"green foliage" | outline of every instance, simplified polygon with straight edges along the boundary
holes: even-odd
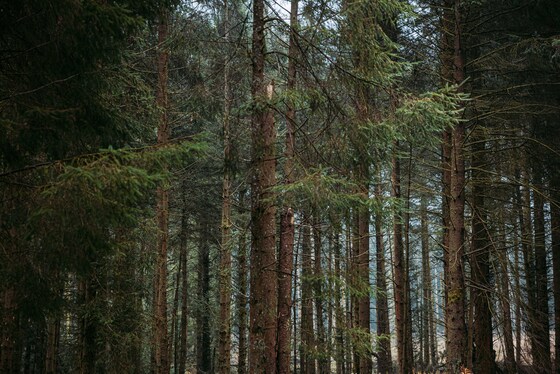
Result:
[[[425,93],[419,96],[410,95],[406,95],[404,99],[400,101],[399,106],[395,111],[394,117],[389,120],[388,126],[394,126],[396,132],[399,138],[417,146],[422,145],[426,147],[433,147],[440,143],[440,139],[439,134],[445,129],[453,127],[460,121],[462,121],[464,106],[468,100],[468,95],[458,92],[454,86],[446,86],[438,91]]]

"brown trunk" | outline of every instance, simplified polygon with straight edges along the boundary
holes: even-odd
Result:
[[[313,278],[316,319],[317,317],[316,324],[317,335],[316,346],[318,366],[318,372],[321,374],[328,374],[330,371],[328,367],[328,360],[326,357],[327,350],[324,324],[323,291],[322,251],[321,240],[321,232],[319,227],[320,223],[315,214],[313,221],[313,232],[314,254],[314,271]]]
[[[369,269],[369,209],[365,206],[358,209],[358,233],[356,258],[359,282],[361,294],[357,299],[358,313],[358,327],[361,331],[364,340],[359,343],[365,347],[359,358],[359,374],[368,374],[372,372],[371,338],[370,335],[370,298]],[[364,198],[367,198],[369,189],[367,183],[363,183],[360,188],[360,192]],[[360,165],[359,168],[364,181],[367,180],[367,165]]]
[[[175,275],[174,295],[173,300],[173,307],[171,315],[171,335],[169,341],[169,351],[173,352],[172,355],[174,371],[176,374],[178,371],[179,349],[179,343],[180,337],[178,328],[179,322],[178,320],[179,302],[181,294],[180,292],[182,268],[183,264],[182,258],[182,254],[179,252],[179,258],[178,269]]]
[[[209,373],[212,371],[211,348],[210,311],[210,297],[209,290],[210,286],[209,273],[210,260],[209,255],[209,245],[208,241],[210,235],[209,224],[205,222],[201,224],[199,253],[198,264],[198,299],[197,322],[197,343],[196,347],[197,353],[197,373]]]
[[[290,342],[291,320],[290,316],[292,305],[292,282],[293,260],[294,228],[294,214],[291,208],[285,208],[281,218],[281,227],[280,248],[278,261],[279,265],[278,278],[278,333],[277,337],[278,341],[278,373],[283,374],[290,373],[290,357],[291,351]]]
[[[238,291],[236,299],[237,313],[238,318],[237,323],[239,339],[238,344],[238,357],[237,374],[243,374],[247,373],[247,291],[247,249],[246,232],[244,229],[239,237],[238,252],[238,257],[237,268],[238,266],[237,282],[239,291]],[[240,192],[239,206],[243,209],[244,205],[244,199],[245,191]]]
[[[180,348],[178,362],[178,370],[180,374],[185,373],[186,369],[187,353],[188,321],[188,315],[189,311],[188,304],[189,287],[188,276],[188,261],[189,253],[187,243],[187,220],[186,209],[185,192],[183,189],[182,200],[183,207],[182,210],[181,222],[180,245],[181,271],[181,316],[179,326],[180,332],[179,336],[180,344],[179,342]]]
[[[0,343],[0,373],[4,374],[8,374],[17,372],[16,343],[16,337],[18,329],[17,307],[16,298],[16,290],[12,287],[8,287],[2,291],[1,296],[2,308],[1,312],[2,320],[0,336],[2,340]]]
[[[290,355],[291,351],[290,340],[292,297],[292,283],[294,240],[295,235],[294,214],[289,193],[286,197],[281,217],[280,240],[280,245],[278,259],[278,314],[277,349],[278,353],[277,362],[277,370],[279,374],[287,374],[291,372],[290,365]],[[285,153],[284,174],[284,183],[289,186],[294,180],[295,125],[296,114],[294,105],[290,102],[287,109],[286,118]],[[290,12],[290,31],[288,55],[288,76],[287,87],[288,91],[295,89],[297,73],[296,66],[297,50],[296,41],[298,22],[298,0],[292,0]]]
[[[407,299],[406,274],[407,270],[403,238],[403,217],[401,212],[395,212],[393,219],[393,231],[394,241],[393,245],[394,291],[395,313],[395,322],[397,341],[397,348],[398,374],[408,374],[412,372],[412,363],[409,356],[407,346],[409,337],[407,333],[408,326]],[[392,197],[396,200],[401,199],[401,171],[400,162],[396,155],[392,161],[392,173],[391,177],[392,187]],[[396,141],[394,151],[397,152],[398,144]]]
[[[220,251],[219,280],[219,316],[217,358],[217,363],[216,372],[220,374],[230,374],[231,328],[231,249],[232,245],[231,230],[232,225],[231,216],[231,181],[232,177],[231,168],[233,161],[231,155],[230,124],[230,114],[232,98],[230,87],[230,67],[228,61],[231,57],[226,52],[224,63],[224,102],[223,125],[223,158],[224,166],[222,186],[221,242]],[[229,0],[224,0],[224,23],[223,21],[225,49],[229,49]]]
[[[519,254],[520,246],[518,232],[518,216],[512,216],[513,225],[513,237],[514,241],[513,245],[514,251],[514,285],[515,305],[516,303],[515,312],[515,336],[516,342],[515,346],[516,348],[515,357],[516,367],[520,364],[522,351],[522,314],[521,310],[522,306],[522,292],[520,278],[520,266]],[[513,201],[513,206],[515,206],[515,201]]]
[[[530,200],[529,182],[526,171],[524,169],[519,173],[524,185],[522,189],[519,185],[516,190],[516,198],[518,205],[519,226],[521,231],[521,243],[525,276],[525,285],[527,297],[524,310],[525,316],[525,322],[530,348],[531,356],[536,345],[535,340],[535,309],[534,307],[536,303],[535,288],[534,258],[532,228]]]
[[[487,218],[484,196],[485,188],[482,181],[484,164],[485,143],[480,139],[476,138],[473,145],[472,164],[473,172],[472,176],[473,190],[473,196],[471,204],[472,214],[471,273],[471,299],[474,309],[473,339],[476,350],[473,360],[473,371],[480,374],[493,373],[495,368],[492,332],[492,318],[491,305],[492,287],[490,283],[490,246],[486,224]]]
[[[379,212],[375,217],[376,262],[376,286],[377,290],[376,294],[377,298],[376,302],[377,318],[377,337],[378,341],[377,350],[377,369],[380,374],[387,374],[392,372],[391,337],[387,291],[386,269],[385,260],[385,247],[382,228],[382,216]],[[381,187],[378,182],[375,187],[375,192],[376,198],[381,203],[382,195]]]
[[[452,129],[451,140],[450,177],[449,220],[448,247],[446,316],[447,326],[447,360],[448,372],[458,372],[460,368],[466,365],[466,342],[467,334],[465,320],[465,294],[463,274],[464,234],[464,203],[465,171],[463,146],[465,131],[465,124],[461,121]],[[461,41],[461,21],[460,0],[454,0],[454,36],[453,79],[456,84],[462,83],[465,79],[464,72],[465,65]],[[461,91],[461,86],[457,89]]]
[[[448,275],[449,253],[450,203],[451,193],[450,189],[451,185],[451,128],[449,127],[443,131],[442,136],[442,235],[443,261],[443,281],[444,285],[443,300],[443,309],[447,310]],[[444,0],[442,14],[440,21],[441,33],[440,46],[441,76],[443,85],[454,83],[453,72],[454,39],[453,41],[454,27],[453,0]],[[445,312],[443,324],[446,341],[448,334],[448,314]]]
[[[553,272],[554,312],[555,330],[555,366],[554,364],[555,373],[560,373],[560,205],[560,194],[556,191],[553,195],[553,198],[550,204],[551,214],[551,238],[552,250]]]
[[[302,279],[301,294],[301,325],[300,329],[301,335],[301,354],[300,352],[301,374],[316,374],[315,363],[315,343],[313,315],[313,286],[312,282],[313,270],[312,268],[311,237],[310,223],[308,218],[304,213],[304,218],[302,223],[303,227],[302,250],[301,258],[302,264],[302,270],[301,275]]]
[[[79,374],[92,374],[96,372],[96,362],[98,354],[98,344],[97,340],[98,336],[98,321],[95,320],[96,313],[89,313],[86,309],[92,305],[97,295],[98,284],[91,273],[88,279],[80,281],[78,293],[83,309],[83,315],[80,322],[80,341]]]
[[[54,374],[58,372],[58,352],[60,340],[60,318],[55,318],[49,321],[48,320],[47,333],[47,344],[45,358],[45,374]]]
[[[168,345],[167,316],[167,266],[169,203],[168,191],[160,185],[157,190],[157,208],[156,212],[158,228],[158,242],[155,279],[155,306],[154,310],[155,328],[154,344],[155,360],[155,374],[168,374],[170,369]],[[158,32],[157,86],[156,99],[156,104],[161,112],[158,129],[157,138],[158,144],[166,143],[169,139],[170,133],[167,115],[168,101],[167,85],[168,81],[168,64],[169,54],[165,45],[168,35],[168,15],[163,11],[159,19]]]
[[[274,91],[274,83],[266,84],[264,72],[265,50],[264,0],[255,0],[253,4],[252,75],[252,98],[254,105],[251,124],[253,181],[251,187],[252,206],[251,211],[252,236],[250,282],[250,362],[250,372],[256,374],[264,373],[271,374],[276,372],[277,295],[276,235],[274,194],[270,189],[276,185],[275,130],[273,112],[268,103],[272,98]]]
[[[335,349],[336,371],[337,374],[345,374],[345,354],[344,335],[345,327],[344,312],[343,308],[344,302],[342,298],[342,291],[340,282],[335,282],[334,289],[335,327],[336,325],[335,341]],[[333,245],[334,253],[334,273],[335,279],[342,279],[341,264],[341,251],[340,234],[337,230],[334,235]]]
[[[536,166],[534,171],[535,187],[533,194],[534,199],[533,204],[535,209],[534,214],[535,255],[536,305],[536,341],[537,345],[533,351],[533,362],[538,365],[538,370],[545,372],[551,372],[552,368],[550,354],[549,322],[548,299],[547,264],[547,260],[545,235],[544,200],[543,195],[544,191],[544,187],[542,179],[542,171],[540,167]]]
[[[500,269],[502,273],[500,279],[500,285],[501,305],[503,320],[503,330],[505,354],[505,365],[508,373],[515,373],[515,357],[513,341],[513,333],[511,316],[510,293],[510,283],[507,251],[498,249],[498,257]],[[501,223],[500,236],[500,242],[502,242],[505,249],[506,247],[506,229],[503,214],[500,218]],[[492,366],[490,370],[484,371],[488,373],[494,372],[494,360],[491,361]]]
[[[435,349],[433,342],[431,341],[432,337],[433,321],[434,317],[432,297],[432,281],[431,274],[430,251],[430,244],[426,198],[423,194],[421,198],[420,218],[421,222],[421,237],[422,259],[422,274],[423,296],[423,320],[422,318],[423,329],[422,334],[424,342],[424,350],[422,356],[423,369],[427,369],[431,365],[435,364],[432,359]]]

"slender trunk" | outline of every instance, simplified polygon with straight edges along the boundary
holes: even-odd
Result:
[[[405,257],[405,250],[403,240],[403,216],[401,212],[395,212],[393,218],[393,234],[394,240],[393,247],[394,291],[395,313],[395,321],[397,341],[398,369],[398,374],[408,374],[412,372],[412,362],[410,362],[407,346],[409,337],[407,331],[409,322],[407,317],[407,298],[406,275],[407,269]],[[392,173],[391,177],[392,187],[392,197],[396,200],[401,200],[401,170],[400,161],[395,154],[392,161]],[[394,152],[396,153],[398,149],[398,141],[394,145]]]
[[[197,322],[197,373],[209,373],[212,371],[211,348],[210,313],[210,296],[209,289],[210,285],[209,274],[210,259],[209,254],[209,244],[208,242],[210,234],[209,225],[206,221],[201,224],[198,264],[198,299]]]
[[[461,122],[454,126],[451,137],[450,182],[448,250],[448,261],[447,268],[448,276],[446,308],[447,334],[446,344],[448,357],[447,364],[449,372],[458,372],[466,363],[466,342],[467,334],[465,320],[465,292],[463,274],[464,237],[464,215],[465,199],[464,195],[465,179],[465,171],[463,147],[465,132],[465,124]],[[464,72],[465,64],[462,47],[461,34],[461,0],[454,0],[454,36],[453,79],[456,84],[462,83],[465,78]],[[457,90],[462,91],[461,86]]]
[[[515,306],[515,336],[516,342],[515,346],[516,348],[515,357],[516,367],[521,363],[522,345],[521,340],[522,342],[522,314],[521,310],[522,306],[522,295],[520,277],[520,263],[519,256],[520,246],[518,232],[518,218],[514,216],[512,219],[513,223],[513,234],[514,241],[513,245],[514,253],[514,291],[516,308]],[[515,205],[515,201],[514,203],[511,205]]]
[[[181,317],[179,326],[180,328],[180,344],[179,342],[180,348],[178,361],[179,374],[185,373],[186,369],[187,354],[188,320],[189,307],[188,302],[189,289],[188,274],[188,263],[189,253],[187,243],[187,220],[185,194],[186,193],[183,189],[182,200],[182,211],[181,222],[180,245],[181,271]]]
[[[423,370],[430,366],[430,364],[436,364],[431,360],[432,356],[431,351],[433,348],[431,342],[431,337],[433,325],[432,321],[434,317],[433,313],[432,298],[432,283],[430,257],[430,243],[428,222],[426,197],[422,194],[420,212],[421,228],[421,238],[422,260],[422,274],[423,296],[423,317],[422,321],[423,325],[423,329],[422,334],[424,342],[424,350],[422,354]]]
[[[372,355],[370,329],[370,298],[369,269],[369,209],[365,206],[358,209],[358,233],[356,258],[360,289],[362,294],[357,298],[358,316],[358,327],[364,340],[359,343],[365,347],[359,356],[359,374],[370,374],[372,371]],[[368,193],[368,184],[365,183],[360,186],[362,196],[367,199]],[[360,173],[366,181],[367,171],[367,165],[360,165],[361,172]]]
[[[335,349],[336,371],[337,374],[345,374],[345,354],[344,335],[345,327],[343,306],[344,302],[342,298],[342,290],[340,282],[335,282],[334,289],[335,327],[336,325],[335,341]],[[334,249],[334,271],[335,279],[341,279],[342,275],[341,268],[341,252],[340,233],[337,231],[334,235],[334,241],[333,245]]]
[[[482,180],[483,176],[485,144],[481,139],[476,138],[473,146],[472,163],[473,198],[471,203],[472,215],[471,272],[471,301],[474,307],[474,325],[473,338],[476,349],[474,360],[473,371],[480,374],[493,373],[495,368],[493,347],[491,302],[492,288],[490,281],[490,244],[488,238],[487,217],[484,198],[485,190]]]
[[[179,345],[178,343],[180,339],[178,332],[178,327],[179,323],[178,318],[179,305],[180,295],[182,267],[183,266],[182,255],[183,254],[179,253],[179,258],[178,269],[175,276],[174,294],[173,301],[173,307],[171,315],[171,335],[169,341],[169,351],[173,353],[173,367],[176,374],[178,373]]]
[[[252,244],[251,251],[250,294],[250,372],[257,374],[263,373],[274,374],[277,366],[276,353],[277,311],[276,236],[276,227],[275,223],[276,208],[274,200],[274,194],[270,189],[276,185],[275,130],[273,112],[268,104],[274,94],[274,83],[266,84],[264,71],[265,61],[265,35],[264,0],[255,0],[253,4],[252,75],[252,99],[255,104],[251,122],[253,179],[251,187],[252,204],[251,209]]]
[[[224,166],[222,186],[221,242],[220,251],[219,280],[219,321],[218,334],[217,363],[216,372],[220,374],[230,374],[231,329],[231,249],[232,245],[231,230],[232,225],[231,216],[231,181],[232,177],[231,166],[233,162],[231,154],[230,126],[230,115],[232,99],[230,87],[230,67],[228,61],[230,55],[226,52],[224,63],[224,102],[223,125],[223,158]],[[224,0],[224,23],[223,21],[225,49],[229,49],[229,0]]]
[[[534,217],[535,258],[536,302],[536,340],[537,346],[534,350],[533,362],[538,364],[539,369],[546,373],[551,372],[552,368],[550,354],[549,322],[548,299],[547,264],[547,259],[545,233],[544,202],[544,188],[541,168],[536,165],[534,173],[535,181],[534,183],[536,188],[533,193]]]
[[[91,308],[97,296],[98,284],[91,273],[87,279],[80,281],[79,288],[79,296],[83,309],[80,324],[80,343],[79,374],[92,374],[96,372],[96,361],[98,357],[98,321],[95,320],[96,313],[86,309]]]
[[[16,338],[18,330],[17,304],[16,301],[16,289],[13,287],[8,287],[0,293],[2,305],[1,314],[2,320],[0,336],[2,340],[0,343],[0,373],[7,374],[17,372],[16,343]]]
[[[238,291],[236,299],[237,311],[238,318],[237,323],[239,339],[238,344],[238,357],[237,374],[243,374],[247,373],[247,291],[247,247],[246,232],[244,229],[239,237],[238,252],[238,258],[237,262],[238,272],[237,277]],[[244,197],[245,193],[243,190],[240,194],[239,204],[242,209],[244,205]]]
[[[290,365],[290,336],[291,320],[290,316],[292,304],[292,281],[294,242],[295,235],[294,214],[291,204],[291,199],[288,195],[284,204],[281,217],[280,242],[278,261],[278,316],[277,349],[278,353],[277,362],[277,370],[279,374],[287,374],[291,372]],[[285,154],[284,173],[285,184],[288,186],[294,182],[295,125],[296,114],[294,104],[290,102],[287,109],[286,116]],[[296,41],[298,22],[298,0],[291,0],[290,19],[290,32],[288,52],[288,78],[287,87],[288,91],[295,89],[297,73],[296,66],[297,50]]]
[[[303,227],[302,250],[302,270],[301,275],[302,279],[301,304],[301,325],[300,329],[301,335],[301,353],[300,362],[302,374],[316,374],[314,355],[315,351],[315,343],[313,313],[313,293],[312,275],[313,277],[311,246],[311,234],[309,217],[304,214],[304,218],[302,223]]]
[[[318,372],[321,374],[326,374],[330,372],[328,365],[328,359],[326,356],[327,351],[326,342],[324,322],[323,291],[322,250],[321,239],[321,232],[319,227],[320,223],[315,214],[313,221],[313,233],[314,255],[314,272],[313,276],[315,307],[316,319],[316,327],[317,333],[316,346],[318,366]]]
[[[290,357],[291,351],[290,342],[291,320],[290,316],[292,305],[292,280],[293,262],[294,226],[294,214],[292,208],[285,208],[281,218],[281,227],[280,248],[278,261],[279,265],[278,278],[278,332],[277,336],[278,342],[278,360],[277,369],[279,374],[291,373],[290,364]]]
[[[555,373],[560,373],[560,205],[560,194],[556,191],[553,195],[553,198],[550,204],[551,214],[551,237],[552,251],[553,273],[553,289],[554,297],[555,345],[554,352],[555,350]]]
[[[525,283],[527,298],[525,312],[525,317],[526,327],[530,345],[530,354],[533,358],[536,347],[536,314],[535,307],[536,303],[535,286],[534,253],[533,244],[533,223],[531,217],[531,206],[529,185],[529,181],[527,175],[526,170],[523,170],[521,175],[524,185],[522,191],[518,186],[517,197],[520,206],[519,217],[522,240],[522,248],[525,276]]]
[[[500,279],[501,297],[500,297],[503,320],[503,330],[505,353],[505,365],[508,373],[515,373],[515,357],[513,341],[513,333],[511,316],[510,293],[510,283],[507,251],[498,249],[498,257],[500,269],[502,273]],[[500,242],[503,243],[503,247],[506,248],[506,229],[503,214],[500,218],[501,223],[500,234]],[[485,371],[489,373],[494,371],[492,366],[491,370]],[[494,360],[490,363],[494,366]]]
[[[60,340],[60,318],[56,317],[48,321],[47,332],[47,344],[45,358],[45,374],[54,374],[58,372],[58,352]]]
[[[167,265],[169,200],[168,191],[162,185],[157,188],[157,207],[156,212],[158,228],[158,242],[155,281],[155,333],[154,340],[155,362],[155,374],[168,374],[170,369],[168,345],[167,314]],[[157,85],[156,104],[161,113],[157,135],[158,144],[166,143],[169,139],[170,133],[167,114],[168,102],[167,84],[168,80],[168,65],[169,53],[165,45],[168,35],[168,15],[163,11],[159,19],[158,34]]]
[[[388,292],[386,276],[385,253],[385,248],[382,224],[382,216],[379,212],[375,217],[376,261],[377,313],[377,336],[378,342],[377,349],[378,371],[382,374],[387,374],[392,372],[391,337],[387,291]],[[376,199],[381,203],[382,195],[381,186],[378,182],[375,186]]]

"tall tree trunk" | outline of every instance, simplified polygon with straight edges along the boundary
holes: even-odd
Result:
[[[409,336],[407,332],[409,322],[408,317],[406,274],[408,270],[405,258],[405,250],[403,240],[403,217],[402,212],[395,212],[393,218],[393,234],[394,240],[393,247],[394,253],[393,257],[394,269],[394,291],[395,313],[395,322],[397,339],[398,369],[399,374],[408,374],[412,372],[412,362],[407,348]],[[398,151],[398,142],[395,142],[394,147],[395,154],[392,161],[392,173],[391,177],[392,187],[392,197],[396,200],[401,200],[401,170],[400,161],[396,154]]]
[[[231,251],[232,245],[231,228],[232,224],[231,215],[231,181],[232,177],[231,166],[233,162],[231,154],[230,117],[232,98],[230,86],[230,70],[229,61],[230,55],[226,53],[224,59],[224,102],[223,125],[223,159],[224,165],[222,187],[221,241],[220,249],[219,282],[219,316],[217,359],[217,363],[216,372],[220,374],[230,374],[231,329]],[[230,18],[229,0],[224,0],[224,19],[223,23],[225,48],[229,51],[229,16]]]
[[[505,365],[508,373],[516,373],[514,348],[513,341],[513,332],[511,316],[510,291],[510,283],[507,251],[498,248],[498,259],[501,272],[500,283],[500,297],[503,322],[503,330],[505,354]],[[503,243],[502,247],[506,248],[506,228],[502,211],[499,218],[500,224],[499,243]],[[485,372],[495,372],[494,367],[494,360],[491,361],[492,368]]]
[[[285,198],[281,216],[280,239],[280,245],[278,259],[278,314],[277,349],[278,353],[277,362],[277,370],[279,374],[290,374],[290,355],[291,351],[290,342],[291,320],[290,316],[292,305],[292,281],[294,242],[295,235],[294,212],[291,206],[292,200],[289,193]],[[294,182],[295,126],[296,115],[294,103],[289,102],[286,114],[286,131],[285,142],[284,183],[288,186]],[[291,0],[290,19],[290,32],[288,52],[288,68],[287,87],[288,91],[294,90],[296,86],[297,71],[296,67],[297,49],[296,42],[298,23],[298,0]]]
[[[472,171],[473,196],[471,204],[472,216],[471,271],[471,301],[474,307],[474,324],[473,328],[474,344],[476,348],[474,360],[473,371],[482,374],[493,373],[495,365],[492,332],[492,320],[491,303],[492,287],[490,283],[490,244],[488,240],[488,230],[486,226],[487,218],[484,195],[486,190],[483,181],[485,142],[478,135],[473,143],[472,156]]]
[[[531,355],[533,358],[536,347],[536,314],[535,307],[536,303],[535,286],[534,253],[533,246],[533,223],[531,217],[531,206],[529,184],[528,176],[526,170],[522,169],[520,176],[524,185],[522,191],[519,186],[516,191],[519,209],[519,224],[521,231],[522,242],[521,242],[523,257],[525,277],[525,284],[527,297],[525,311],[525,320]]]
[[[155,278],[155,306],[154,310],[155,326],[154,336],[155,368],[156,374],[168,374],[170,369],[168,345],[167,314],[167,263],[168,241],[169,200],[168,191],[162,185],[157,188],[157,206],[156,213],[158,228],[157,256]],[[157,86],[156,97],[156,104],[161,113],[157,133],[157,140],[158,144],[166,143],[170,136],[170,131],[167,114],[168,106],[168,94],[167,90],[168,78],[168,66],[169,54],[165,44],[168,37],[168,13],[163,10],[159,19],[158,30]]]
[[[210,237],[209,223],[203,222],[201,223],[199,252],[198,263],[198,299],[197,322],[197,373],[210,373],[212,369],[211,350],[210,309],[210,295],[209,290],[210,286],[209,273],[210,260],[209,255],[209,235]]]
[[[344,342],[345,322],[343,304],[344,306],[344,301],[342,297],[342,288],[340,282],[335,282],[334,289],[335,327],[335,349],[336,371],[337,374],[345,374],[345,359],[346,355]],[[342,279],[341,262],[341,252],[340,233],[338,228],[334,235],[333,243],[334,257],[334,273],[335,279]]]
[[[516,342],[515,346],[516,348],[515,356],[516,368],[521,363],[522,345],[522,314],[521,310],[522,306],[522,291],[520,279],[520,267],[521,267],[519,258],[520,246],[520,242],[518,234],[519,230],[518,225],[518,219],[517,215],[512,216],[513,225],[512,223],[514,236],[513,234],[514,242],[513,240],[514,258],[514,280],[515,310],[515,336]],[[514,195],[512,203],[513,207],[516,204]]]
[[[278,261],[279,265],[278,278],[278,332],[277,336],[278,342],[278,358],[277,369],[279,374],[291,373],[290,364],[290,357],[291,353],[290,340],[291,325],[292,291],[293,254],[294,236],[294,214],[292,208],[286,207],[285,208],[281,218],[281,227],[280,248]]]
[[[464,122],[458,122],[452,130],[451,138],[450,179],[449,218],[447,280],[446,318],[447,324],[447,364],[449,372],[458,372],[460,368],[466,365],[466,342],[467,334],[465,320],[465,292],[463,274],[464,237],[464,214],[465,198],[464,194],[465,180],[465,171],[463,147],[465,132],[465,126]],[[461,12],[461,0],[454,0],[454,30],[453,79],[456,84],[461,84],[465,79],[464,69],[465,65],[461,36],[462,19]],[[460,85],[458,91],[462,90]]]
[[[56,374],[58,371],[58,353],[60,342],[60,317],[49,319],[47,327],[47,344],[45,358],[45,374]]]
[[[238,357],[237,374],[243,374],[247,373],[247,291],[247,243],[246,232],[244,229],[239,237],[237,264],[238,271],[237,276],[238,291],[236,299],[237,315],[237,323],[239,339],[238,342]],[[243,210],[244,202],[245,191],[240,191],[239,205]]]
[[[301,345],[300,362],[302,374],[316,374],[315,363],[315,341],[313,315],[313,289],[312,278],[313,274],[312,263],[312,259],[311,234],[309,217],[304,213],[302,228],[303,233],[301,258],[302,256],[302,267],[301,276],[302,280],[301,293],[301,325],[300,329],[301,335]]]
[[[18,331],[18,319],[16,297],[16,288],[9,286],[0,293],[2,305],[1,316],[1,329],[0,336],[2,340],[0,343],[0,373],[7,374],[17,372],[16,342],[16,338]]]
[[[385,248],[382,223],[382,215],[379,211],[375,216],[376,263],[376,268],[377,324],[377,337],[378,341],[377,352],[377,368],[379,373],[384,374],[392,373],[391,336],[389,317],[388,298],[388,292],[386,276],[385,253]],[[382,197],[381,184],[376,182],[375,189],[376,198],[380,204]]]
[[[534,350],[533,362],[538,364],[538,369],[546,373],[551,372],[552,368],[550,354],[548,295],[547,268],[545,229],[544,204],[543,194],[545,194],[541,167],[536,165],[534,170],[535,188],[533,195],[534,199],[533,204],[535,209],[534,214],[535,250],[535,258],[536,300],[536,340],[537,346]]]
[[[431,359],[435,350],[435,342],[432,342],[434,312],[433,312],[431,267],[430,260],[430,243],[428,217],[426,196],[422,194],[420,212],[421,230],[422,267],[423,302],[423,329],[422,334],[424,342],[424,350],[422,354],[423,369],[427,369],[431,365],[436,363]]]
[[[174,293],[173,302],[173,306],[171,316],[171,332],[169,348],[170,354],[172,351],[173,359],[173,363],[174,373],[178,373],[179,355],[179,343],[180,339],[179,328],[179,318],[178,314],[179,310],[179,303],[181,295],[180,288],[181,290],[181,278],[183,262],[182,259],[182,255],[179,251],[179,255],[178,268],[175,277]]]
[[[188,220],[186,210],[186,194],[185,189],[183,189],[182,198],[182,210],[181,221],[180,244],[181,274],[181,316],[179,325],[180,331],[179,342],[180,348],[178,362],[178,370],[180,374],[185,373],[186,369],[187,356],[188,320],[189,307],[188,300],[189,302],[188,294],[189,296],[188,266],[189,252],[187,244],[187,228]]]
[[[252,236],[250,282],[250,372],[257,374],[263,373],[272,374],[276,372],[277,292],[276,255],[276,227],[275,222],[276,208],[271,188],[276,185],[275,130],[273,112],[268,104],[274,94],[274,84],[265,82],[264,66],[265,58],[265,37],[264,0],[254,0],[253,5],[252,74],[252,98],[255,105],[251,121],[253,178],[251,188],[252,205],[251,211]]]
[[[360,330],[360,335],[364,338],[360,343],[364,348],[359,356],[359,374],[370,374],[372,371],[372,364],[370,328],[370,298],[369,269],[369,210],[365,205],[358,208],[357,232],[358,231],[356,258],[357,273],[359,285],[361,291],[360,295],[357,299],[357,309],[358,313],[357,320],[357,326]],[[360,181],[360,193],[364,199],[368,199],[369,185],[366,181],[368,178],[368,165],[363,163],[357,167],[361,170],[358,172]]]
[[[97,313],[88,309],[92,307],[96,298],[99,284],[97,279],[93,274],[89,274],[86,279],[80,281],[78,292],[82,307],[82,315],[80,319],[80,331],[79,374],[92,374],[96,372],[96,363],[98,356],[98,327],[99,321],[96,320]],[[93,272],[96,270],[90,270]]]
[[[323,290],[322,252],[320,222],[317,218],[317,214],[315,214],[313,218],[313,233],[314,255],[314,269],[313,276],[315,307],[316,319],[316,327],[317,333],[316,346],[318,366],[318,372],[321,374],[328,374],[330,371],[328,367],[327,349],[324,323]]]
[[[560,373],[560,205],[560,193],[556,190],[552,195],[553,198],[550,203],[551,215],[551,237],[552,251],[553,273],[553,289],[554,297],[555,345],[554,349],[555,353],[555,363],[554,367],[555,373]]]

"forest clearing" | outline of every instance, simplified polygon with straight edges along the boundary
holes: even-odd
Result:
[[[560,373],[560,0],[0,0],[0,374],[25,373],[281,374]]]

